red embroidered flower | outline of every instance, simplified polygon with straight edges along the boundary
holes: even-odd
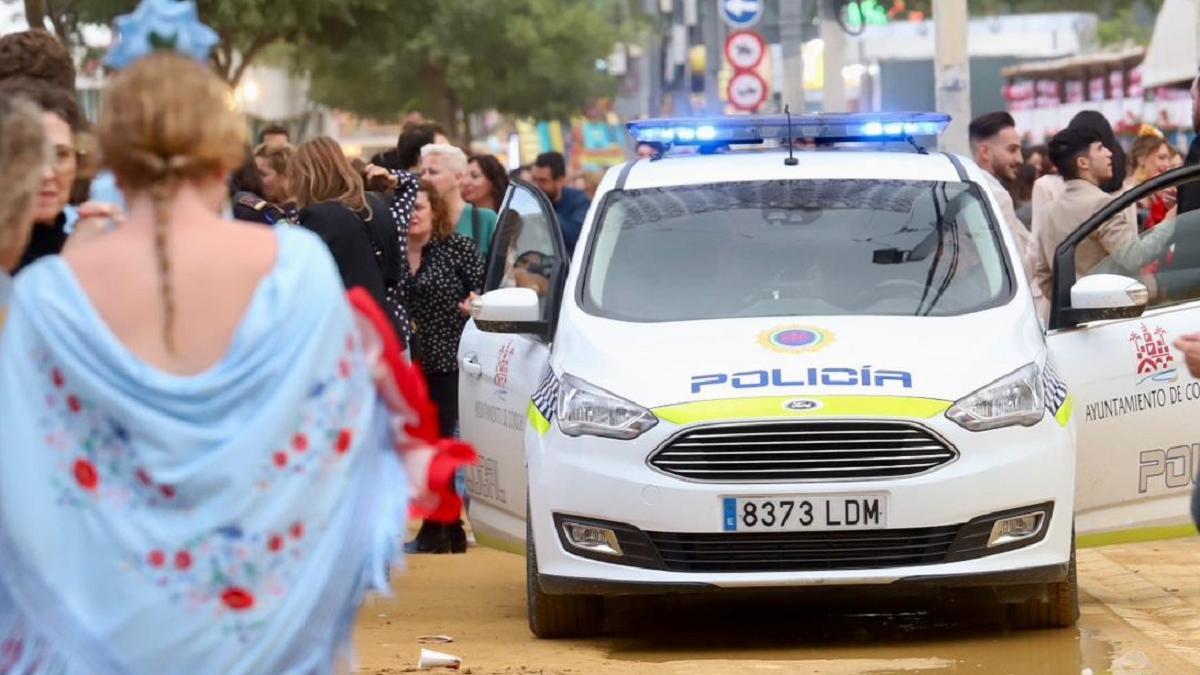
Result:
[[[297,433],[292,440],[292,446],[295,451],[300,452],[306,451],[308,447],[308,443],[307,436],[303,433]]]
[[[160,550],[153,550],[148,554],[147,561],[153,568],[160,568],[165,564],[166,558],[165,554]]]
[[[74,395],[69,395],[67,398],[67,403],[68,407],[72,413],[78,413],[81,411],[82,407],[80,400]]]
[[[339,434],[335,446],[335,451],[339,454],[344,454],[350,449],[353,439],[352,431],[346,429],[342,429]]]
[[[23,641],[11,638],[6,640],[0,648],[0,666],[6,673],[20,659],[23,652]]]
[[[98,487],[99,477],[98,471],[92,463],[85,459],[80,459],[75,462],[73,469],[74,476],[78,484],[83,488],[87,490],[94,490]]]
[[[226,606],[234,610],[239,611],[247,610],[253,607],[254,601],[254,596],[247,590],[237,587],[232,587],[221,593],[221,600]]]
[[[149,486],[152,484],[152,480],[150,476],[145,468],[139,468],[136,472],[136,476],[141,484],[145,486]]]
[[[268,541],[268,549],[272,552],[279,552],[284,547],[284,539],[282,536],[275,534],[276,535],[271,535]]]
[[[65,379],[60,370],[56,368],[54,368],[51,374],[53,385],[57,388],[62,388],[65,384]]]
[[[169,499],[175,498],[176,491],[174,487],[170,485],[161,485],[159,488],[160,493],[164,498]]]
[[[177,569],[182,571],[190,568],[192,564],[192,556],[186,551],[180,551],[175,554],[174,564]]]
[[[304,525],[300,522],[295,522],[290,528],[290,533],[293,538],[298,539],[302,538],[304,535]]]
[[[273,461],[276,466],[282,468],[287,465],[288,459],[286,453],[282,452],[275,452],[273,455]]]
[[[351,367],[349,361],[342,359],[339,363],[339,371],[342,378],[349,378],[351,371]]]

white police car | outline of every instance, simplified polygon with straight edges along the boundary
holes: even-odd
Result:
[[[992,586],[1020,625],[1065,627],[1078,619],[1074,561],[1076,509],[1081,533],[1184,523],[1186,490],[1137,490],[1141,448],[1169,447],[1166,431],[1141,424],[1137,444],[1101,425],[1081,438],[1079,505],[1076,501],[1076,401],[1114,398],[1137,386],[1129,337],[1146,305],[1146,288],[1131,278],[1103,273],[1060,285],[1050,335],[1039,322],[1012,235],[1001,222],[978,167],[956,156],[925,153],[910,137],[936,134],[949,120],[943,115],[743,117],[705,121],[655,120],[630,124],[634,138],[696,152],[628,163],[606,174],[569,262],[552,208],[540,191],[514,183],[501,212],[486,289],[460,342],[461,432],[483,456],[469,474],[472,522],[484,543],[526,547],[530,626],[541,637],[586,635],[602,629],[603,595],[762,587],[918,584]],[[777,140],[805,138],[793,161]],[[1060,252],[1073,260],[1073,242]]]

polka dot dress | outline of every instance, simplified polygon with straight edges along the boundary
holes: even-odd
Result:
[[[456,356],[460,338],[467,319],[460,312],[457,305],[473,291],[477,292],[482,288],[484,277],[484,262],[478,248],[472,240],[456,233],[441,241],[430,241],[421,252],[421,264],[415,275],[409,268],[406,249],[404,259],[404,291],[408,311],[414,325],[421,352],[416,354],[425,373],[452,373],[457,371]]]
[[[397,225],[397,234],[399,241],[399,258],[402,268],[402,278],[399,284],[393,285],[389,284],[385,290],[388,303],[401,333],[399,336],[406,346],[411,344],[411,329],[406,306],[404,275],[407,269],[408,236],[410,223],[420,182],[418,176],[406,171],[394,171],[393,174],[398,181],[389,207],[394,220]],[[382,251],[376,251],[377,256],[382,256]]]

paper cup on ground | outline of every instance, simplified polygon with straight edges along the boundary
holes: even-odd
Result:
[[[447,668],[457,670],[461,665],[462,661],[459,657],[429,649],[422,648],[418,664],[418,668],[424,670],[439,668]]]

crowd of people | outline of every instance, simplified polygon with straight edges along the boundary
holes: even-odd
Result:
[[[542,262],[535,251],[513,257],[496,229],[510,181],[523,180],[539,189],[555,211],[568,257],[578,243],[599,175],[568,176],[563,154],[548,151],[510,174],[494,155],[468,155],[433,121],[408,122],[393,147],[362,162],[327,136],[295,142],[284,127],[266,127],[252,147],[227,86],[196,58],[154,45],[113,75],[92,129],[75,99],[73,58],[51,34],[37,30],[0,37],[0,419],[0,613],[0,672],[57,672],[75,667],[117,672],[311,672],[339,660],[364,591],[387,586],[385,572],[415,492],[425,519],[410,551],[459,554],[468,548],[460,503],[445,482],[471,453],[451,440],[458,428],[458,344],[493,251],[513,259],[511,284]],[[1200,141],[1185,156],[1150,128],[1126,152],[1101,114],[1083,112],[1044,146],[1025,148],[1012,116],[1000,111],[979,117],[970,124],[971,148],[1016,239],[1043,318],[1049,308],[1054,250],[1082,221],[1124,191],[1186,162],[1200,164]],[[1106,223],[1079,246],[1076,273],[1082,276],[1153,229],[1200,205],[1200,184],[1155,194]],[[167,624],[187,638],[165,648],[137,627]],[[1155,266],[1170,262],[1155,258],[1136,265],[1154,292]],[[116,605],[126,608],[119,622],[105,619]],[[1200,129],[1200,77],[1193,87]]]
[[[439,552],[466,549],[453,475],[474,458],[471,449],[453,440],[457,404],[454,354],[470,296],[483,286],[483,260],[508,178],[493,157],[468,158],[425,126],[405,131],[381,192],[369,188],[378,167],[356,165],[331,138],[317,137],[294,146],[283,128],[267,128],[253,149],[228,88],[197,55],[142,39],[141,55],[113,67],[94,128],[85,119],[75,98],[73,58],[52,34],[37,30],[0,37],[0,413],[0,559],[0,672],[332,672],[345,661],[356,607],[367,590],[384,590],[410,515],[426,518],[418,549]],[[121,49],[137,51],[136,36],[121,35]],[[125,608],[120,621],[109,620],[114,606]]]
[[[1049,320],[1055,255],[1059,245],[1088,218],[1126,191],[1182,165],[1200,163],[1200,143],[1194,142],[1187,155],[1171,144],[1160,130],[1148,125],[1143,126],[1127,152],[1102,113],[1087,110],[1079,113],[1045,145],[1023,147],[1021,132],[1011,114],[1001,111],[980,115],[968,127],[973,159],[983,169],[989,189],[1022,254],[1023,269],[1029,279],[1042,322]],[[1170,252],[1138,245],[1139,237],[1183,213],[1200,208],[1200,183],[1190,183],[1174,188],[1155,192],[1101,225],[1076,247],[1075,275],[1080,278],[1094,271],[1117,271],[1141,277],[1155,300],[1164,299],[1166,291],[1159,273]],[[1196,128],[1200,128],[1200,76],[1192,87]],[[1173,243],[1173,237],[1163,237],[1159,249]]]
[[[365,161],[345,155],[341,146],[330,137],[314,137],[295,144],[287,129],[276,125],[260,130],[256,145],[243,145],[226,181],[227,215],[237,220],[273,227],[297,226],[316,234],[329,250],[345,289],[361,288],[386,312],[402,346],[421,369],[439,415],[439,434],[453,437],[457,428],[457,347],[474,295],[483,291],[485,264],[496,235],[498,213],[511,180],[523,178],[542,190],[556,211],[568,252],[574,248],[598,180],[576,177],[570,187],[563,154],[544,152],[531,165],[508,172],[494,155],[469,155],[451,142],[441,125],[418,118],[407,122],[394,147]],[[0,79],[0,96],[21,98],[38,107],[54,155],[45,167],[34,205],[35,228],[10,271],[13,275],[45,257],[57,255],[104,232],[120,228],[133,214],[112,173],[81,172],[80,134],[96,135],[88,129],[73,94],[74,70],[69,56],[53,36],[41,30],[5,36],[6,52],[27,63],[23,71]],[[462,520],[445,525],[426,523],[408,549],[413,552],[464,552],[466,537]],[[104,165],[111,168],[111,158],[102,152]]]

